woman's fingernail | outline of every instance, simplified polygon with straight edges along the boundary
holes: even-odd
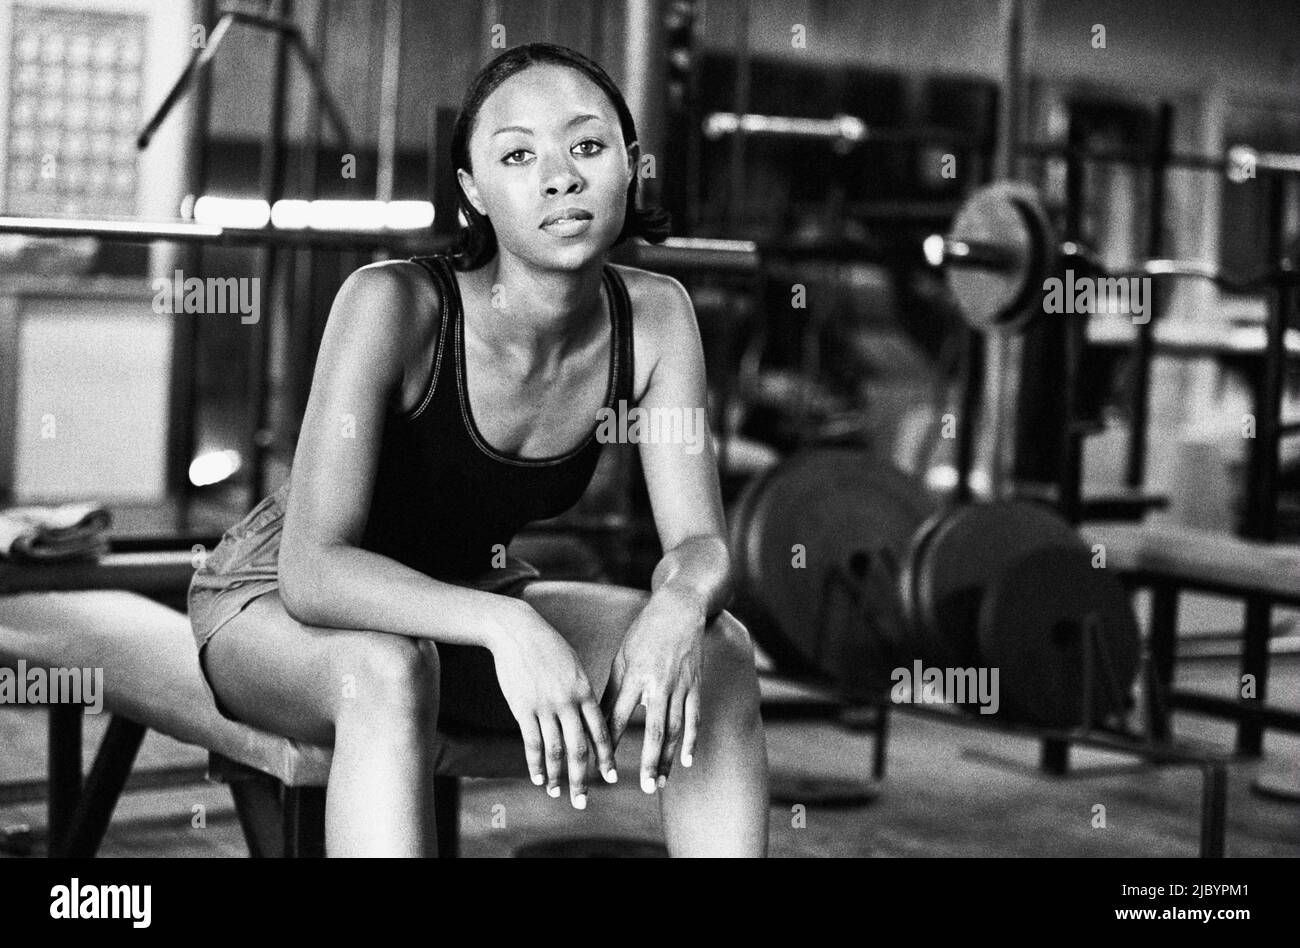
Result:
[[[557,786],[553,786],[548,788],[547,792],[550,797],[554,798],[558,798],[561,793],[561,788]]]
[[[617,783],[618,777],[616,770],[612,768],[605,772],[604,776],[607,782],[611,784]]]
[[[585,810],[587,805],[587,797],[585,793],[577,794],[573,799],[573,806],[579,810]]]
[[[545,782],[545,778],[539,774],[534,774],[531,778],[534,785],[541,786]]]
[[[652,776],[648,775],[643,775],[641,779],[641,789],[648,794],[653,794],[655,791],[655,782]]]
[[[684,751],[682,755],[682,760],[683,766],[688,767],[692,766],[693,762],[693,755]]]
[[[660,774],[657,780],[657,787],[661,788],[665,787],[666,783],[666,776]]]

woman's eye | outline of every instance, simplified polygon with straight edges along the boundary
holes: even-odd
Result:
[[[605,146],[600,140],[589,139],[576,144],[573,149],[579,155],[585,157],[591,157],[604,150]],[[526,162],[531,152],[525,149],[517,149],[503,156],[502,163],[508,165],[518,165]]]

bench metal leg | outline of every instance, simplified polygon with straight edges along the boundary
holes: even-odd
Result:
[[[875,730],[873,753],[873,778],[878,781],[884,779],[886,771],[887,753],[887,746],[889,731],[889,705],[885,703],[876,705]]]
[[[70,858],[93,858],[100,846],[147,731],[145,727],[131,720],[114,715],[102,740],[76,809],[65,833],[51,838],[50,854]]]
[[[326,792],[325,787],[286,787],[284,791],[283,821],[284,839],[284,855],[289,858],[325,858],[325,835],[324,831]]]
[[[1200,835],[1200,857],[1205,858],[1223,858],[1225,854],[1227,791],[1227,779],[1226,768],[1222,763],[1212,762],[1203,766],[1202,809]]]
[[[1063,776],[1067,775],[1069,768],[1070,743],[1066,740],[1055,738],[1046,738],[1042,740],[1040,755],[1040,769],[1044,772],[1053,776]]]
[[[1167,742],[1170,738],[1167,697],[1171,691],[1174,677],[1179,596],[1179,588],[1166,584],[1155,584],[1152,589],[1149,642],[1150,658],[1153,674],[1146,696],[1148,729],[1151,739],[1158,742]]]
[[[78,705],[53,704],[48,708],[48,787],[47,810],[48,838],[51,851],[59,844],[68,831],[81,796],[82,780],[82,726],[83,708]]]
[[[250,858],[284,858],[283,809],[280,798],[280,783],[269,776],[264,779],[240,779],[229,783],[241,829],[249,849]]]
[[[1271,631],[1272,604],[1267,598],[1254,596],[1246,598],[1245,615],[1244,642],[1241,671],[1242,676],[1251,675],[1254,682],[1255,698],[1246,700],[1257,706],[1263,706],[1267,697],[1266,689],[1269,666],[1269,638]],[[1255,758],[1262,756],[1264,739],[1264,727],[1260,720],[1239,720],[1236,743],[1236,751],[1240,756]],[[1241,687],[1239,683],[1236,690],[1240,696]]]
[[[454,776],[439,776],[434,778],[435,818],[439,858],[457,858],[459,854],[459,841],[460,801],[461,791],[459,778]]]

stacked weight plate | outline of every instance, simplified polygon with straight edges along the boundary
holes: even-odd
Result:
[[[1017,721],[1051,727],[1074,727],[1086,723],[1104,723],[1127,708],[1140,657],[1138,631],[1123,584],[1093,560],[1092,552],[1071,525],[1048,508],[1031,502],[1009,501],[955,507],[931,518],[916,532],[901,564],[898,592],[908,630],[909,656],[932,668],[998,668],[1000,714]]]
[[[821,447],[805,450],[785,460],[751,482],[731,513],[731,539],[738,594],[731,608],[746,623],[758,643],[784,671],[834,681],[846,692],[861,695],[887,685],[897,650],[904,645],[905,629],[896,592],[899,563],[915,530],[936,508],[929,495],[915,480],[870,451],[852,447]]]

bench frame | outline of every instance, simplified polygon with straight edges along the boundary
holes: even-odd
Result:
[[[112,715],[88,775],[82,773],[83,709],[75,705],[51,705],[48,710],[48,730],[47,856],[58,858],[94,858],[100,846],[149,728],[120,715]],[[209,778],[229,784],[242,831],[252,858],[309,858],[325,856],[324,824],[326,787],[320,786],[287,786],[275,777],[210,752]],[[455,858],[459,853],[460,779],[448,774],[434,777],[436,831],[440,858]]]

